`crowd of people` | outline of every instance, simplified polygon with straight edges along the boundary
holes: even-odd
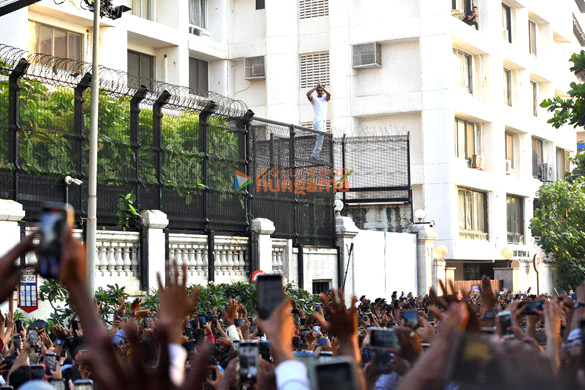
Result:
[[[55,326],[50,330],[32,324],[27,328],[16,322],[10,312],[0,316],[0,384],[15,389],[136,389],[335,389],[585,389],[585,352],[582,347],[585,303],[585,283],[574,292],[551,297],[492,290],[489,279],[484,277],[480,291],[456,293],[453,284],[423,296],[394,292],[389,299],[354,297],[347,302],[342,291],[334,290],[322,295],[314,313],[307,313],[293,301],[284,298],[264,320],[250,313],[236,299],[205,314],[197,310],[198,289],[189,295],[177,263],[169,264],[164,286],[159,278],[159,306],[156,312],[142,311],[140,299],[133,300],[128,311],[123,301],[115,312],[111,328],[104,325],[84,280],[85,249],[69,232],[66,238],[58,277],[67,289],[75,305],[76,315],[65,327]],[[9,298],[17,283],[19,270],[16,261],[24,253],[33,250],[33,237],[29,236],[0,259],[0,303]]]

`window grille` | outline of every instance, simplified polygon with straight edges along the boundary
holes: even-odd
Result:
[[[299,0],[299,19],[306,19],[324,16],[329,16],[328,0]]]
[[[323,86],[328,87],[330,82],[329,77],[329,55],[328,51],[323,53],[317,53],[301,55],[300,58],[300,86],[302,89],[315,87],[319,80]]]

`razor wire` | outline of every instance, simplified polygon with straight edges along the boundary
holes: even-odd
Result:
[[[248,108],[244,101],[232,99],[212,91],[206,91],[172,84],[130,74],[126,72],[99,65],[99,79],[100,89],[112,94],[133,96],[140,86],[148,85],[147,100],[155,101],[164,90],[171,94],[168,105],[174,106],[178,109],[187,109],[202,111],[211,100],[215,103],[214,113],[227,117],[237,118],[242,116],[247,112]],[[73,88],[79,83],[86,73],[91,73],[92,63],[38,53],[34,53],[5,44],[0,44],[0,69],[7,73],[13,70],[23,58],[29,63],[27,76],[61,87]]]

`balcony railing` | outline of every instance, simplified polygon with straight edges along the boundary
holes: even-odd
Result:
[[[470,240],[488,240],[488,234],[489,233],[480,231],[464,230],[460,230],[459,235],[460,238]]]
[[[517,233],[507,232],[507,241],[508,243],[517,244],[524,244],[524,235],[520,233]]]

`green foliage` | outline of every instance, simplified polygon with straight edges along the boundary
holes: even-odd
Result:
[[[540,207],[536,208],[530,227],[534,236],[540,236],[539,244],[546,254],[554,258],[557,272],[557,282],[560,288],[567,290],[574,288],[585,280],[585,177],[579,177],[571,182],[565,181],[559,181],[543,185],[538,192]]]
[[[559,97],[544,100],[541,104],[541,107],[546,108],[550,112],[554,114],[548,121],[553,127],[558,128],[567,123],[575,127],[581,127],[585,126],[585,84],[572,82],[570,86],[571,89],[567,92],[570,97],[566,99]],[[582,76],[585,69],[585,51],[582,50],[580,53],[576,53],[571,56],[571,61],[573,65],[570,69],[576,76]]]
[[[118,306],[118,302],[121,298],[125,301],[129,299],[129,294],[125,291],[125,287],[121,287],[116,284],[112,285],[107,285],[107,289],[99,288],[95,293],[95,300],[99,307],[99,312],[100,316],[106,323],[111,324],[113,319],[114,312]],[[127,309],[129,309],[129,304],[127,301]]]
[[[121,195],[118,201],[116,215],[118,222],[118,226],[129,228],[132,227],[136,227],[140,226],[140,214],[134,203],[135,201],[135,197],[133,193],[129,193],[125,195]]]
[[[25,78],[21,79],[20,118],[22,127],[19,151],[22,170],[28,174],[63,177],[67,175],[80,176],[86,175],[88,170],[88,144],[90,101],[86,90],[84,128],[86,136],[83,157],[77,153],[78,136],[74,128],[74,91],[65,87],[49,88],[40,82]],[[194,196],[201,194],[207,187],[202,181],[203,154],[200,150],[199,117],[197,111],[184,111],[177,107],[165,110],[162,126],[161,146],[164,153],[161,179],[166,187],[174,189],[184,200],[186,204],[191,204]],[[100,89],[98,155],[98,183],[112,186],[133,184],[135,180],[135,153],[130,141],[130,96],[118,95]],[[208,135],[210,164],[209,169],[209,188],[220,193],[233,192],[233,172],[238,166],[232,160],[241,160],[238,135],[232,131],[226,119],[216,116],[209,118]],[[140,181],[147,185],[158,185],[156,152],[158,145],[153,136],[153,110],[142,106],[139,118],[139,135]],[[0,139],[9,140],[8,119],[8,80],[0,80]],[[9,142],[0,143],[0,170],[12,170]],[[9,71],[0,64],[0,75],[8,75]],[[79,157],[83,158],[82,172],[78,172]]]

